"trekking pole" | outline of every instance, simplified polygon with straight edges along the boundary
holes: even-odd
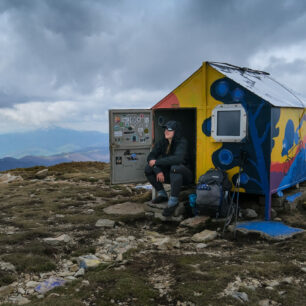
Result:
[[[236,227],[238,218],[239,210],[239,203],[240,183],[241,172],[247,157],[247,152],[241,150],[240,155],[240,159],[238,176],[236,181],[234,190],[229,207],[225,221],[222,234],[223,236],[227,226],[231,223],[233,217],[234,215],[234,223],[235,227],[234,234],[234,238],[236,238]],[[236,196],[236,202],[234,202],[235,194]]]

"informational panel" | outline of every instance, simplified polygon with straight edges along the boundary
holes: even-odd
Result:
[[[122,183],[143,182],[146,180],[144,173],[144,171],[146,164],[146,159],[151,149],[152,143],[152,110],[109,110],[109,125],[111,166],[111,183],[114,184]]]

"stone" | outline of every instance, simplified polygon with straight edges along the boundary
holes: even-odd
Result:
[[[181,215],[177,217],[173,216],[168,217],[164,217],[162,214],[162,212],[158,213],[156,213],[154,214],[154,218],[155,218],[162,221],[177,222],[181,222],[183,220],[183,216]]]
[[[23,181],[23,178],[20,176],[16,176],[10,174],[10,173],[6,173],[4,174],[0,174],[0,184],[5,184],[9,183],[13,181]]]
[[[100,227],[111,228],[115,226],[115,221],[107,219],[100,219],[96,222],[95,226],[98,227]]]
[[[48,173],[48,169],[44,169],[39,171],[35,174],[35,177],[39,179],[43,179],[47,177]]]
[[[271,217],[274,221],[277,216],[277,213],[275,209],[271,208]]]
[[[85,275],[85,269],[84,268],[80,268],[74,275],[74,277],[79,277]]]
[[[66,278],[65,276],[65,281],[71,282],[72,281],[76,280],[77,278],[73,276],[67,276]]]
[[[180,244],[179,240],[166,236],[166,237],[159,238],[155,238],[153,241],[153,243],[158,249],[163,250],[169,250],[175,248],[180,248]]]
[[[285,277],[287,278],[282,279],[282,283],[291,284],[295,281],[294,280],[293,277]]]
[[[236,292],[232,292],[231,296],[239,301],[243,302],[244,303],[249,301],[248,296],[245,292],[241,292],[235,291]]]
[[[275,280],[267,280],[269,281],[265,281],[264,284],[269,287],[274,287],[279,285],[279,282]]]
[[[306,273],[306,267],[302,267],[301,270]]]
[[[259,216],[258,215],[255,210],[248,208],[243,210],[242,209],[242,213],[244,218],[249,220],[254,219],[255,219]]]
[[[192,236],[192,241],[197,242],[207,242],[213,240],[217,237],[217,233],[218,232],[209,230],[205,230]]]
[[[116,261],[120,261],[118,262],[123,261],[123,254],[121,253],[120,255],[119,253],[116,259]]]
[[[278,303],[272,300],[266,299],[262,300],[261,299],[258,303],[258,306],[268,306],[279,305]]]
[[[56,274],[61,277],[65,277],[73,275],[75,272],[69,271],[66,271]]]
[[[144,210],[147,212],[151,212],[153,213],[157,212],[158,213],[162,213],[162,212],[167,206],[167,202],[166,202],[155,204],[150,201],[148,202],[146,202],[144,206]]]
[[[80,268],[84,268],[85,269],[97,267],[100,263],[101,265],[101,260],[97,257],[94,255],[90,254],[88,255],[80,256],[79,259],[80,264]]]
[[[197,249],[202,249],[207,247],[207,244],[203,243],[198,243],[196,246]]]
[[[112,257],[106,254],[102,254],[99,256],[103,262],[111,262],[112,261]]]
[[[24,295],[26,293],[24,289],[21,287],[19,289],[18,287],[18,291],[17,289],[18,293],[20,293],[22,295]]]
[[[75,264],[69,267],[69,269],[70,271],[75,272],[79,269],[78,265]]]
[[[0,270],[2,270],[12,272],[16,272],[15,267],[15,266],[10,263],[2,261],[0,261]]]
[[[48,244],[53,245],[57,245],[61,243],[68,243],[72,241],[73,241],[71,237],[69,235],[65,234],[64,234],[60,236],[55,238],[50,237],[48,238],[43,238],[43,241],[47,243]]]
[[[140,203],[126,202],[124,203],[116,204],[108,207],[103,210],[106,214],[125,215],[136,215],[143,214],[144,212],[144,204]]]
[[[34,281],[30,281],[26,283],[26,287],[29,288],[34,288],[40,283],[35,281]]]
[[[12,285],[5,286],[1,286],[0,289],[0,297],[5,297],[9,295],[13,292],[14,292],[15,289],[13,285],[11,284]]]
[[[20,295],[16,296],[18,297],[10,297],[9,300],[16,304],[20,305],[24,305],[30,303],[30,300]]]
[[[183,220],[180,224],[180,226],[184,226],[190,228],[195,228],[200,227],[205,225],[210,218],[209,216],[204,216],[204,215],[202,216],[196,216],[192,218],[190,218]]]
[[[88,280],[82,280],[82,285],[86,286],[90,286],[88,285],[90,284]]]

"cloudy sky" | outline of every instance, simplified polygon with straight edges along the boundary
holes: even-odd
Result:
[[[306,1],[297,0],[115,0],[0,0],[0,133],[32,130],[53,127],[62,127],[80,130],[108,131],[108,108],[150,108],[198,68],[203,61],[218,61],[268,71],[278,80],[306,96]]]

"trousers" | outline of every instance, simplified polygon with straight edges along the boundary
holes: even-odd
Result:
[[[171,196],[178,197],[180,190],[183,185],[190,185],[193,181],[193,175],[190,169],[183,165],[173,165],[170,167],[159,167],[162,171],[164,175],[165,179],[165,183],[171,184]],[[158,191],[164,189],[163,184],[157,181],[155,171],[154,173],[153,168],[147,165],[145,169],[145,174],[148,180],[154,188]]]

